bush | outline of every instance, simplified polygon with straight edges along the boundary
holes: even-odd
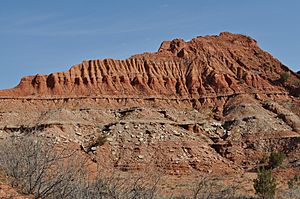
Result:
[[[132,177],[129,179],[122,179],[117,176],[105,177],[92,173],[93,179],[85,169],[88,166],[85,159],[80,156],[76,156],[73,151],[69,151],[55,148],[52,143],[46,142],[46,140],[33,136],[23,137],[13,137],[0,141],[0,169],[11,179],[10,184],[20,192],[27,195],[33,195],[34,198],[57,199],[61,198],[68,199],[78,198],[89,199],[99,198],[100,199],[151,199],[155,197],[158,178],[153,182],[140,177],[136,178]]]
[[[55,150],[50,143],[45,142],[36,137],[31,136],[27,137],[14,137],[3,140],[0,144],[0,168],[11,178],[11,185],[24,194],[32,194],[36,198],[65,198],[67,193],[71,190],[71,183],[75,181],[81,169],[81,166],[75,166],[74,157],[70,158],[73,153],[70,153],[62,149],[60,150]]]
[[[81,183],[73,184],[77,187],[70,194],[70,199],[76,198],[91,199],[97,198],[98,199],[151,199],[155,198],[156,190],[156,183],[152,184],[147,184],[144,180],[140,178],[136,179],[133,178],[124,180],[114,176],[107,177],[103,177],[97,176],[95,180],[91,181],[82,181]]]
[[[289,79],[290,75],[290,73],[288,72],[282,72],[280,75],[280,80],[279,78],[280,83],[284,83]]]
[[[282,152],[271,152],[269,159],[269,166],[272,170],[273,169],[281,165],[285,157],[285,154]]]
[[[232,185],[226,186],[217,182],[221,180],[220,179],[214,178],[210,178],[207,176],[206,176],[199,178],[199,179],[195,184],[193,192],[193,199],[226,199],[239,198],[236,194],[237,191],[239,187],[236,185]]]
[[[276,187],[276,182],[275,178],[273,178],[272,174],[272,170],[266,170],[263,168],[258,170],[258,174],[257,179],[254,180],[254,185],[253,185],[257,195],[261,198],[264,199],[272,199],[275,197]]]

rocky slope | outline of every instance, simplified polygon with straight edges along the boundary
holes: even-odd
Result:
[[[188,42],[178,39],[163,42],[157,53],[145,53],[140,55],[136,55],[126,60],[114,60],[110,59],[98,60],[90,60],[74,66],[69,70],[65,72],[54,73],[49,75],[39,75],[28,77],[24,77],[16,88],[0,92],[0,96],[44,96],[107,96],[156,97],[164,97],[187,98],[197,99],[207,97],[225,95],[230,95],[238,93],[277,93],[284,94],[284,90],[271,82],[278,80],[280,72],[287,71],[291,73],[292,79],[296,78],[295,74],[273,57],[259,48],[255,40],[246,36],[228,33],[222,33],[218,36],[197,37]]]
[[[139,172],[146,170],[166,176],[161,187],[166,194],[171,194],[175,190],[182,192],[190,189],[188,182],[192,182],[204,173],[236,179],[252,183],[253,173],[249,172],[255,168],[258,161],[267,153],[273,150],[283,150],[288,157],[284,165],[295,173],[300,173],[300,108],[300,100],[297,96],[297,83],[300,79],[296,74],[258,46],[255,40],[247,36],[225,32],[217,36],[198,37],[186,42],[181,39],[163,42],[157,52],[135,55],[125,60],[114,60],[110,59],[85,61],[64,72],[55,73],[48,75],[39,75],[23,78],[16,88],[0,91],[0,138],[15,135],[34,133],[52,140],[58,144],[74,146],[86,153],[88,157],[103,168],[113,168],[124,173]],[[95,147],[95,139],[100,136],[105,137],[105,144]],[[289,75],[287,81],[280,81],[283,73]],[[283,182],[289,175],[282,176]],[[252,188],[248,186],[247,190],[251,192]]]

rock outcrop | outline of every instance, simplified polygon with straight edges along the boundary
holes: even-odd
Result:
[[[275,170],[275,174],[281,177],[286,182],[294,176],[300,174],[300,119],[299,76],[268,53],[260,49],[256,41],[250,37],[225,32],[217,36],[198,37],[186,42],[181,39],[163,42],[157,52],[138,54],[124,60],[116,60],[110,59],[85,61],[72,67],[68,71],[55,73],[48,75],[37,75],[23,78],[16,88],[0,91],[0,140],[12,136],[25,136],[34,134],[54,144],[75,150],[92,161],[91,166],[104,171],[120,172],[127,179],[132,178],[133,174],[154,173],[162,177],[161,189],[168,195],[185,193],[199,181],[199,177],[204,175],[223,177],[222,181],[227,182],[231,181],[251,191],[258,162],[272,151],[284,151],[286,155],[286,162],[281,174]],[[282,74],[289,76],[282,82]]]
[[[23,78],[17,87],[9,90],[0,91],[0,96],[32,97],[45,96],[43,97],[56,96],[109,96],[160,97],[191,98],[195,99],[199,98],[217,96],[224,96],[241,93],[285,93],[284,89],[274,84],[282,72],[287,71],[291,74],[291,78],[298,78],[295,74],[268,53],[260,49],[254,39],[246,36],[225,32],[217,36],[198,37],[186,42],[181,39],[175,39],[171,41],[166,41],[161,44],[158,52],[135,55],[125,60],[115,60],[111,59],[83,61],[82,63],[74,66],[69,71],[55,73],[48,75],[37,75]]]

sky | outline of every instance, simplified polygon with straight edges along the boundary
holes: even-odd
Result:
[[[0,0],[0,89],[15,87],[23,76],[39,74],[48,74],[67,70],[73,65],[80,63],[85,60],[110,58],[117,59],[125,59],[134,54],[157,51],[162,41],[178,38],[189,40],[197,36],[214,35],[226,31],[248,35],[257,40],[260,47],[270,53],[294,71],[300,71],[300,11],[300,0],[294,0],[152,0],[51,0],[47,1],[37,0]]]

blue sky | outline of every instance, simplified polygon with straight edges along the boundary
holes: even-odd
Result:
[[[295,71],[300,70],[300,25],[300,0],[187,0],[85,0],[0,0],[0,89],[8,88],[16,86],[23,75],[48,74],[52,72],[64,71],[83,60],[108,58],[123,59],[137,53],[156,51],[162,41],[177,38],[189,40],[195,36],[217,34],[223,31],[246,34],[256,39],[259,43],[260,47],[269,52]]]

